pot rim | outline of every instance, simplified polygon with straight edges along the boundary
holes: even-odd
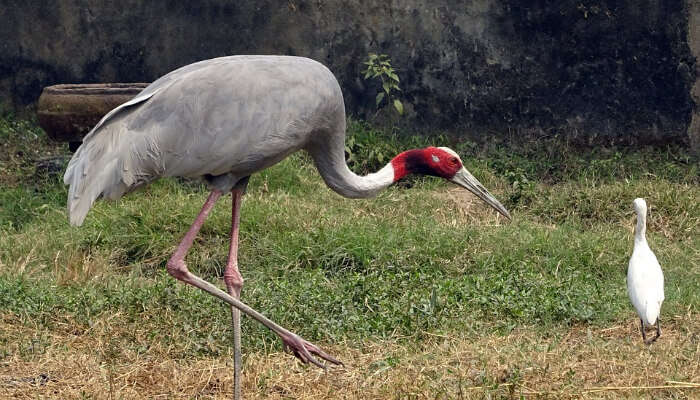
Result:
[[[48,86],[43,89],[43,93],[55,95],[96,94],[135,94],[141,91],[151,83],[135,82],[137,83],[108,83],[86,84],[61,84]]]

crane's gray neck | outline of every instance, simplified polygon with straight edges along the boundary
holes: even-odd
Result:
[[[646,230],[646,212],[637,212],[637,221],[635,231],[635,244],[639,243],[644,245],[646,242],[646,236],[645,238]]]
[[[394,181],[394,169],[391,162],[377,172],[364,176],[358,176],[349,169],[345,161],[344,150],[344,144],[332,148],[308,149],[315,162],[317,168],[327,185],[333,190],[344,197],[353,198],[366,198],[376,196],[378,192],[392,184]]]

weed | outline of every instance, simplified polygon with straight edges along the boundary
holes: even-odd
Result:
[[[400,80],[387,55],[383,54],[378,55],[374,53],[370,53],[367,60],[363,64],[367,66],[363,72],[365,80],[370,79],[378,79],[381,83],[382,91],[376,94],[375,103],[378,108],[384,99],[387,98],[387,103],[391,103],[398,114],[402,115],[404,111],[403,103],[399,99],[395,97],[395,92],[401,91],[399,84]]]

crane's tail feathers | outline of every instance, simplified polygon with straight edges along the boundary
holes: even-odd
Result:
[[[131,150],[131,143],[135,138],[124,137],[128,131],[121,118],[124,114],[124,110],[149,99],[155,92],[136,98],[116,108],[106,115],[85,137],[82,144],[72,157],[64,175],[64,184],[70,185],[67,202],[70,224],[78,226],[82,224],[93,203],[101,196],[116,200],[143,180],[135,176],[134,159],[135,155]]]
[[[118,199],[125,192],[127,188],[117,175],[118,169],[115,165],[119,163],[117,159],[111,159],[100,166],[101,171],[98,171],[94,174],[89,174],[84,164],[80,164],[78,172],[71,177],[70,187],[68,197],[68,208],[70,221],[71,225],[81,225],[95,200],[101,196]]]
[[[126,192],[133,181],[129,175],[130,156],[127,143],[113,143],[112,136],[119,136],[121,129],[111,129],[112,125],[103,128],[104,132],[94,138],[88,143],[84,144],[74,156],[64,176],[64,183],[70,185],[67,204],[71,225],[81,225],[85,217],[95,200],[102,196],[112,199],[117,199]]]

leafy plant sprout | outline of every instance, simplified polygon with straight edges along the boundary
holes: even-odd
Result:
[[[377,109],[386,97],[387,103],[392,103],[396,111],[402,116],[404,111],[402,102],[393,94],[397,91],[401,91],[399,84],[400,80],[394,68],[392,67],[390,58],[385,54],[381,54],[369,53],[368,59],[362,64],[366,65],[366,69],[362,71],[365,80],[372,79],[377,79],[381,81],[382,89],[376,96],[375,101]]]

